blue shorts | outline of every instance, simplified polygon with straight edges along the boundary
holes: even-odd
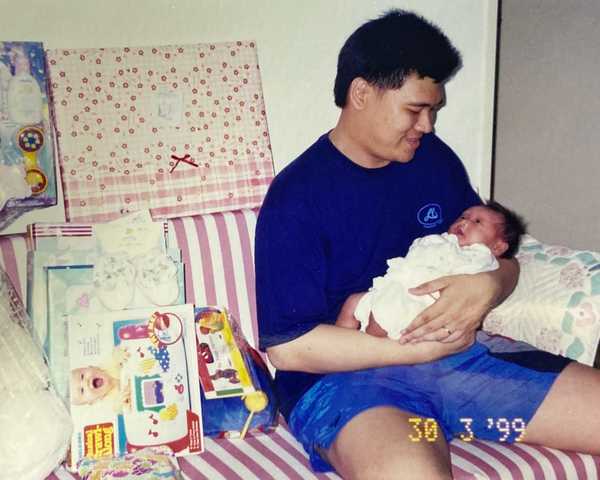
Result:
[[[342,428],[356,415],[373,407],[392,406],[412,413],[416,416],[409,419],[413,429],[410,439],[414,441],[432,441],[439,433],[449,441],[455,436],[468,441],[475,438],[493,441],[514,442],[521,434],[543,400],[556,378],[571,360],[537,350],[524,343],[479,332],[476,343],[464,352],[425,364],[389,367],[326,375],[307,391],[292,410],[289,423],[292,432],[309,454],[314,471],[328,471],[333,469],[319,454],[317,450],[329,448]]]

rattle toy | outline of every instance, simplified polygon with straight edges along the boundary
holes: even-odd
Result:
[[[249,394],[244,397],[244,404],[250,413],[244,425],[240,435],[240,439],[244,439],[250,425],[252,419],[255,413],[259,412],[265,409],[268,404],[268,397],[264,392],[260,390]]]
[[[33,195],[38,195],[44,192],[48,185],[48,180],[46,174],[39,168],[36,157],[37,152],[43,148],[44,144],[44,132],[40,127],[34,126],[26,126],[18,131],[16,135],[17,144],[19,148],[23,153],[25,160],[24,164],[26,173],[25,178],[28,185],[30,185]]]

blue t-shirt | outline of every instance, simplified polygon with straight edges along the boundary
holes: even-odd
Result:
[[[387,259],[405,255],[413,240],[424,235],[444,232],[465,209],[481,202],[470,185],[463,165],[449,147],[433,134],[424,135],[414,158],[408,163],[392,162],[384,167],[369,169],[357,165],[340,152],[325,134],[300,156],[280,172],[273,181],[260,211],[256,230],[255,247],[257,306],[261,349],[290,341],[306,333],[321,323],[334,324],[342,304],[350,294],[366,290],[372,285],[372,279],[385,273]],[[300,396],[322,376],[301,372],[276,371],[275,385],[283,414],[287,418]]]

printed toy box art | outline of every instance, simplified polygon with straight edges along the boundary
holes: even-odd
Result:
[[[91,457],[117,456],[149,446],[167,445],[177,456],[202,452],[202,435],[200,389],[197,370],[193,307],[189,304],[157,309],[129,310],[83,316],[69,317],[70,395],[71,412],[75,427],[71,445],[71,467],[75,468],[80,458]]]
[[[242,339],[233,329],[226,310],[215,307],[196,308],[196,322],[198,345],[198,365],[201,385],[207,399],[221,398],[246,395],[255,391],[254,385],[238,343]]]

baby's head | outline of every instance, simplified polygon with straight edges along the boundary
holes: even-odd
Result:
[[[76,368],[71,371],[71,381],[70,385],[71,397],[71,401],[73,405],[91,404],[104,397],[114,388],[118,385],[118,380],[109,375],[106,371],[100,368],[92,366]]]
[[[486,245],[491,251],[494,256],[501,258],[513,258],[518,248],[520,236],[525,233],[525,225],[523,221],[518,215],[494,201],[488,201],[486,205],[471,207],[464,211],[458,219],[450,226],[448,233],[456,235],[460,246],[464,246],[479,243]]]

